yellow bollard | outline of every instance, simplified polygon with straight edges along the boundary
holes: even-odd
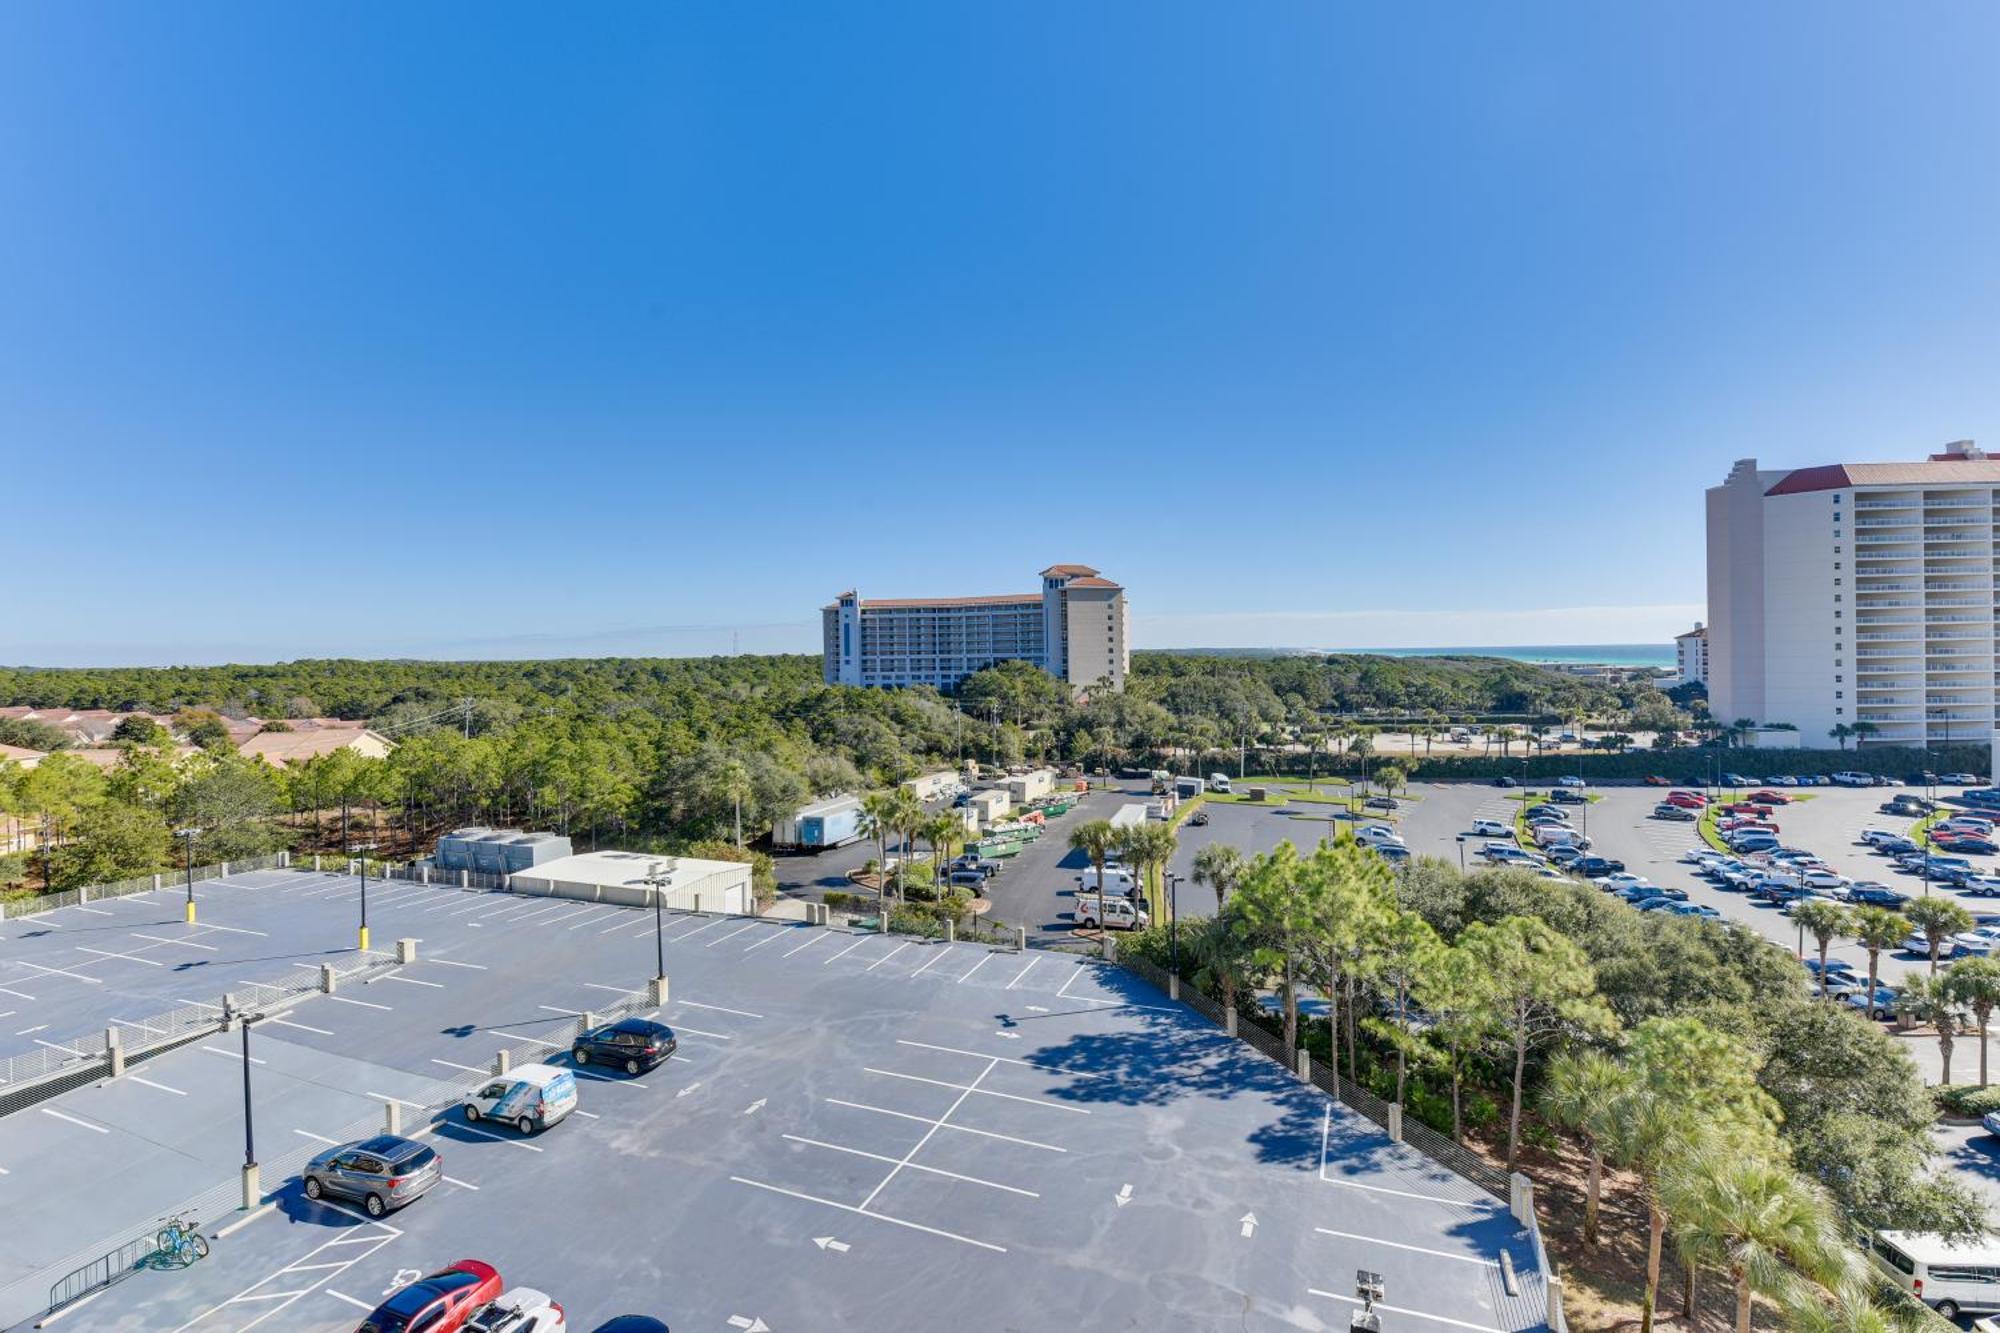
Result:
[[[369,928],[362,925],[359,929],[359,941],[358,946],[359,950],[364,952],[369,949]]]
[[[196,903],[192,900],[188,900],[185,905],[185,923],[191,925],[196,924]]]

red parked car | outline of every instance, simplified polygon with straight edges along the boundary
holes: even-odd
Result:
[[[1765,789],[1751,793],[1747,798],[1748,801],[1770,805],[1779,805],[1788,804],[1793,798],[1781,792]]]
[[[1706,803],[1705,799],[1695,793],[1684,791],[1673,791],[1665,799],[1666,803],[1693,810],[1699,811],[1705,809]]]
[[[1746,801],[1722,807],[1723,814],[1754,818],[1769,818],[1774,812],[1770,805],[1757,804]]]
[[[1750,831],[1760,831],[1776,834],[1780,831],[1778,825],[1772,822],[1747,818],[1734,818],[1721,821],[1719,828],[1721,832]]]
[[[1662,775],[1649,775],[1643,779],[1644,785],[1655,787],[1663,787],[1671,785],[1670,779]]]
[[[455,1333],[478,1308],[503,1294],[501,1275],[490,1265],[478,1260],[462,1260],[397,1290],[358,1325],[357,1333]]]

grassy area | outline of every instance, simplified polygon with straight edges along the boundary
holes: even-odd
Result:
[[[1508,793],[1507,799],[1524,803],[1533,800],[1549,800],[1550,792],[1546,790],[1527,789]],[[1586,792],[1584,796],[1585,803],[1596,803],[1604,799],[1600,794]]]
[[[1929,834],[1929,830],[1954,814],[1953,810],[1947,808],[1935,811],[1912,824],[1906,835],[1916,841],[1920,847],[1935,849],[1935,845]]]
[[[1730,849],[1717,828],[1717,806],[1711,805],[1704,809],[1698,821],[1698,831],[1705,844],[1714,850],[1728,854]]]

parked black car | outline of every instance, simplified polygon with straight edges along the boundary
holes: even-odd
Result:
[[[627,1018],[588,1031],[578,1036],[572,1044],[571,1057],[574,1064],[582,1066],[595,1062],[621,1067],[629,1074],[636,1075],[665,1061],[677,1049],[677,1039],[672,1029],[665,1024],[642,1018]]]
[[[1593,855],[1588,855],[1577,859],[1569,868],[1571,872],[1588,878],[1624,872],[1626,868],[1625,864],[1620,860]]]
[[[1519,785],[1516,779],[1510,776],[1504,775],[1494,778],[1492,784],[1494,787],[1508,788],[1513,788]]]
[[[1886,887],[1867,885],[1857,885],[1850,890],[1848,899],[1851,903],[1887,907],[1894,909],[1899,909],[1910,901],[1909,895],[1899,893]]]
[[[1571,788],[1557,788],[1550,793],[1549,800],[1554,803],[1561,804],[1581,805],[1587,803],[1587,795],[1582,791]]]

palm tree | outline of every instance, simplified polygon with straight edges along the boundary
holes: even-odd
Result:
[[[929,813],[913,793],[899,787],[892,795],[889,822],[892,829],[897,833],[901,858],[897,874],[898,899],[903,897],[903,881],[914,855],[917,832],[929,819]]]
[[[1211,843],[1202,847],[1195,855],[1191,877],[1194,883],[1207,886],[1215,893],[1218,917],[1224,909],[1229,895],[1239,885],[1244,866],[1244,859],[1240,850],[1232,845],[1223,843]]]
[[[931,845],[933,874],[934,880],[940,880],[943,867],[954,845],[962,840],[965,830],[963,820],[948,811],[942,811],[924,820],[918,834]]]
[[[1220,994],[1225,1013],[1234,1009],[1238,993],[1247,983],[1246,971],[1250,962],[1250,952],[1230,918],[1219,914],[1186,933],[1184,944],[1194,969],[1193,978],[1198,987],[1212,984]]]
[[[1971,913],[1956,901],[1940,897],[1922,898],[1908,904],[1903,913],[1908,923],[1924,936],[1928,944],[1929,974],[1934,977],[1937,973],[1940,949],[1943,943],[1952,936],[1972,928],[1975,922]]]
[[[1104,873],[1106,862],[1118,843],[1117,831],[1108,820],[1094,820],[1082,824],[1071,830],[1067,844],[1071,850],[1085,852],[1096,872],[1095,888],[1101,893],[1104,886]]]
[[[863,836],[875,839],[878,845],[877,871],[878,883],[878,911],[885,910],[887,879],[887,841],[894,812],[894,802],[892,792],[870,792],[863,796],[861,802],[862,809],[858,826]]]
[[[1868,964],[1868,995],[1865,1012],[1870,1021],[1874,1018],[1876,989],[1878,981],[1880,955],[1899,946],[1908,933],[1908,924],[1900,913],[1881,907],[1866,906],[1852,911],[1850,933],[1867,952]]]
[[[1896,1011],[1916,1022],[1934,1025],[1942,1059],[1941,1085],[1949,1086],[1954,1041],[1959,1029],[1959,1007],[1948,983],[1943,979],[1925,975],[1907,977],[1896,998]]]
[[[1598,1244],[1601,1183],[1605,1143],[1616,1136],[1619,1101],[1634,1085],[1631,1073],[1615,1061],[1595,1051],[1560,1056],[1546,1069],[1542,1097],[1542,1113],[1548,1120],[1579,1135],[1588,1155],[1583,1239],[1591,1246]]]
[[[1849,929],[1849,914],[1846,908],[1835,902],[1805,901],[1795,906],[1792,914],[1794,923],[1813,936],[1818,948],[1819,960],[1819,992],[1822,998],[1826,996],[1828,987],[1827,962],[1831,944]]]
[[[1735,1330],[1750,1333],[1754,1296],[1761,1294],[1793,1307],[1811,1298],[1810,1281],[1834,1287],[1853,1267],[1832,1202],[1814,1185],[1783,1162],[1716,1143],[1689,1157],[1662,1180],[1662,1191],[1675,1218],[1677,1246],[1690,1256],[1716,1263],[1727,1272],[1735,1291]]]
[[[1979,1083],[1982,1088],[1987,1085],[1987,1032],[1990,1019],[1996,1007],[2000,1007],[2000,961],[1987,957],[1973,957],[1955,962],[1945,973],[1945,983],[1953,1000],[1971,1013],[1979,1040]]]
[[[1848,741],[1854,734],[1853,729],[1849,724],[1840,723],[1831,728],[1827,733],[1829,737],[1835,739],[1842,751],[1846,750]]]

